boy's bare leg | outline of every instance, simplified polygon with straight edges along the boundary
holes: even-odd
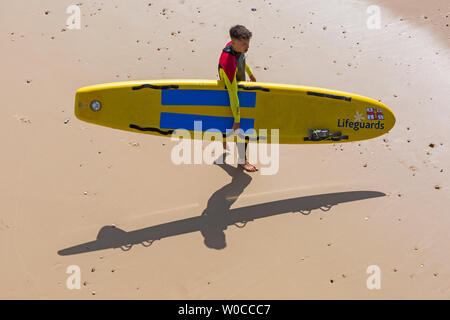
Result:
[[[235,144],[237,145],[239,157],[238,158],[238,166],[239,166],[245,170],[245,171],[252,172],[258,171],[257,167],[252,164],[249,163],[246,153],[246,151],[248,143],[246,142],[244,146],[244,143],[239,143]]]

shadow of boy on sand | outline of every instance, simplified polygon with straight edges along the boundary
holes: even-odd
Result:
[[[230,208],[233,204],[243,192],[245,188],[249,185],[252,179],[244,170],[231,166],[223,161],[219,164],[216,159],[215,164],[227,172],[232,178],[231,182],[215,192],[213,194],[209,199],[206,207],[202,214],[205,219],[200,231],[204,238],[204,242],[207,247],[217,249],[222,249],[226,247],[226,239],[224,231],[228,226],[228,221],[227,216],[230,212]],[[224,154],[224,159],[226,155]]]
[[[252,179],[246,172],[223,162],[219,164],[217,160],[227,155],[223,154],[216,160],[215,164],[223,169],[232,177],[232,181],[215,192],[208,201],[207,206],[200,216],[162,224],[128,232],[112,226],[101,227],[96,240],[71,247],[58,251],[58,255],[71,255],[112,248],[120,248],[125,251],[130,250],[133,245],[140,244],[146,247],[152,245],[154,241],[174,236],[200,231],[204,238],[204,242],[207,247],[214,249],[224,249],[226,245],[225,231],[231,224],[241,228],[247,223],[254,220],[286,213],[299,212],[303,214],[309,214],[312,210],[319,209],[323,211],[329,211],[331,207],[341,203],[385,196],[384,193],[372,191],[361,191],[341,192],[300,197],[270,202],[233,209],[229,209],[250,183]]]

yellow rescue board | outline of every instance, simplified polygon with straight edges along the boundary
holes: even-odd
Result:
[[[314,144],[358,141],[375,138],[389,132],[395,124],[395,116],[389,107],[373,99],[350,93],[313,87],[255,82],[238,82],[242,135],[249,137],[249,141],[277,142],[273,135],[278,132],[278,144]],[[229,96],[223,82],[218,80],[199,80],[177,79],[122,82],[94,85],[81,88],[76,92],[75,105],[75,114],[78,119],[95,124],[122,130],[169,137],[183,129],[190,133],[192,138],[201,137],[199,132],[212,131],[222,135],[224,140],[234,121],[229,103]]]

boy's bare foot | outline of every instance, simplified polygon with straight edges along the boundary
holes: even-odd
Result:
[[[250,172],[254,172],[258,171],[258,168],[255,166],[251,164],[250,164],[246,159],[245,164],[238,164],[238,166],[239,166],[246,171]]]

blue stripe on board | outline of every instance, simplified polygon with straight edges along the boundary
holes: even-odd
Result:
[[[201,126],[203,131],[210,129],[218,129],[221,133],[226,133],[226,129],[231,129],[233,125],[234,121],[234,117],[225,117],[213,116],[199,115],[187,114],[173,113],[161,112],[160,121],[160,129],[179,129],[194,130],[194,121],[202,121]],[[246,118],[240,118],[240,128],[244,131],[254,128],[254,119]]]
[[[216,106],[230,106],[230,101],[228,91],[224,90],[163,90],[161,97],[161,105],[193,105]],[[238,92],[239,103],[240,107],[249,107],[254,108],[256,100],[256,92]]]

